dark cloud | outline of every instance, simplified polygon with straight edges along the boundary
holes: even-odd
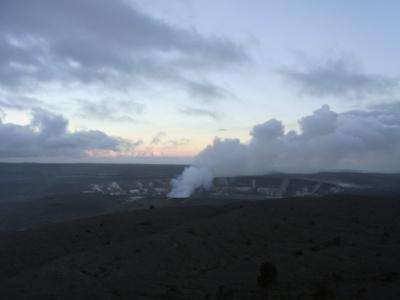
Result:
[[[395,101],[391,102],[372,105],[366,110],[354,110],[343,114],[346,115],[365,118],[374,119],[378,122],[385,124],[388,126],[400,126],[400,101]]]
[[[44,103],[38,99],[33,97],[16,95],[4,93],[0,93],[0,107],[6,109],[19,109],[17,110],[26,109],[30,109],[42,107],[44,106]]]
[[[180,112],[185,115],[192,116],[207,117],[216,120],[221,118],[221,115],[217,112],[212,111],[207,109],[196,108],[190,107],[184,107],[180,109]]]
[[[386,114],[397,115],[399,116],[400,114],[400,101],[392,101],[394,102],[383,103],[372,105],[370,106],[370,110],[373,111]]]
[[[354,59],[347,57],[329,60],[319,64],[310,64],[300,69],[293,68],[293,69],[288,68],[282,69],[278,72],[290,83],[293,84],[302,94],[314,96],[324,96],[353,98],[360,97],[382,95],[390,95],[399,84],[399,78],[394,78],[389,76],[365,73]]]
[[[139,84],[148,81],[156,81],[181,85],[192,94],[202,97],[216,97],[222,94],[222,90],[200,79],[190,81],[185,75],[188,71],[196,75],[200,71],[217,71],[244,61],[248,58],[243,48],[232,41],[214,36],[205,36],[193,29],[183,29],[147,15],[125,1],[121,0],[110,1],[106,0],[38,0],[34,1],[12,0],[3,0],[0,5],[0,84],[6,88],[26,86],[35,87],[39,84],[51,82],[77,82],[86,84],[95,83],[124,85],[128,82]]]
[[[135,116],[142,114],[144,107],[142,104],[133,101],[127,100],[121,100],[109,98],[106,98],[96,102],[85,100],[77,100],[78,104],[80,108],[79,116],[83,117],[109,121],[116,122],[135,122]]]
[[[191,81],[187,83],[187,89],[189,94],[193,97],[197,98],[208,101],[206,100],[222,99],[227,97],[227,96],[231,94],[225,89],[219,86],[213,84],[209,82],[197,82]]]
[[[85,157],[88,151],[113,151],[117,152],[131,150],[140,144],[140,142],[135,143],[121,138],[110,136],[100,131],[95,130],[85,131],[78,131],[72,132],[67,129],[68,121],[60,115],[56,115],[40,109],[33,110],[33,117],[31,123],[27,125],[20,125],[8,123],[0,123],[0,158],[13,158],[54,157],[61,157],[65,156],[72,157]]]

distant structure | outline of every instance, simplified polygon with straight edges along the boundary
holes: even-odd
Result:
[[[301,178],[290,176],[270,176],[250,176],[228,177],[216,178],[213,183],[213,187],[207,191],[202,189],[198,190],[194,193],[194,197],[204,196],[221,197],[244,197],[269,199],[288,197],[316,197],[336,193],[342,191],[342,189],[336,185],[332,183],[316,181],[311,179]]]
[[[293,175],[267,175],[263,176],[252,176],[222,177],[214,179],[212,187],[209,190],[201,189],[196,190],[191,197],[239,198],[254,199],[273,199],[287,197],[317,197],[337,193],[343,191],[342,187],[334,183],[321,181],[303,177],[297,177]],[[170,178],[162,179],[149,179],[135,180],[128,185],[115,182],[92,184],[88,185],[87,189],[82,193],[96,193],[114,197],[127,199],[133,201],[144,198],[165,198],[170,190]]]

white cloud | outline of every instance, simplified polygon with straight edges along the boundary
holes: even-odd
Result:
[[[216,139],[195,157],[193,165],[173,182],[174,188],[171,196],[188,196],[196,188],[202,186],[204,182],[209,183],[210,174],[214,176],[257,175],[275,172],[304,173],[331,170],[352,170],[386,172],[400,172],[400,122],[392,122],[400,119],[400,102],[377,106],[367,111],[351,111],[343,113],[335,113],[326,105],[314,111],[312,115],[301,118],[299,122],[301,129],[300,133],[292,131],[285,133],[283,124],[279,121],[273,119],[253,127],[249,143],[243,143],[238,139]]]

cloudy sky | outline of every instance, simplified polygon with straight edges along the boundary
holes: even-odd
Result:
[[[282,136],[293,130],[307,134],[325,123],[308,122],[307,116],[338,116],[342,128],[348,128],[349,120],[359,119],[367,125],[381,122],[377,131],[399,139],[400,111],[400,43],[398,37],[400,3],[396,1],[344,1],[184,0],[1,0],[0,6],[0,161],[46,161],[187,162],[216,138],[238,138],[243,143],[254,143],[258,126],[271,119],[278,120]],[[372,149],[383,149],[386,139],[367,140]],[[351,129],[362,127],[360,122]]]

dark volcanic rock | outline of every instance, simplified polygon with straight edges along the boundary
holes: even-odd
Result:
[[[219,206],[223,213],[215,215],[216,206],[206,205],[170,207],[157,206],[156,210],[143,209],[48,225],[18,232],[0,232],[0,299],[76,299],[194,299],[266,299],[311,299],[399,299],[400,286],[398,242],[400,238],[398,218],[400,211],[400,200],[387,198],[348,198],[338,197],[328,199],[284,199],[224,204]],[[353,224],[350,217],[355,209],[362,220],[362,224]],[[315,220],[316,226],[311,228],[308,223]],[[287,216],[287,221],[282,224],[282,216]],[[380,245],[380,239],[385,239],[387,243]],[[391,235],[382,236],[385,231]],[[322,282],[322,288],[316,284]],[[281,224],[275,229],[274,224]]]
[[[332,300],[336,299],[335,293],[330,289],[322,286],[317,288],[313,295],[314,300]]]
[[[266,262],[261,265],[260,270],[260,274],[257,279],[259,288],[268,288],[272,283],[276,281],[277,275],[278,274],[276,266],[272,263],[268,262]]]

